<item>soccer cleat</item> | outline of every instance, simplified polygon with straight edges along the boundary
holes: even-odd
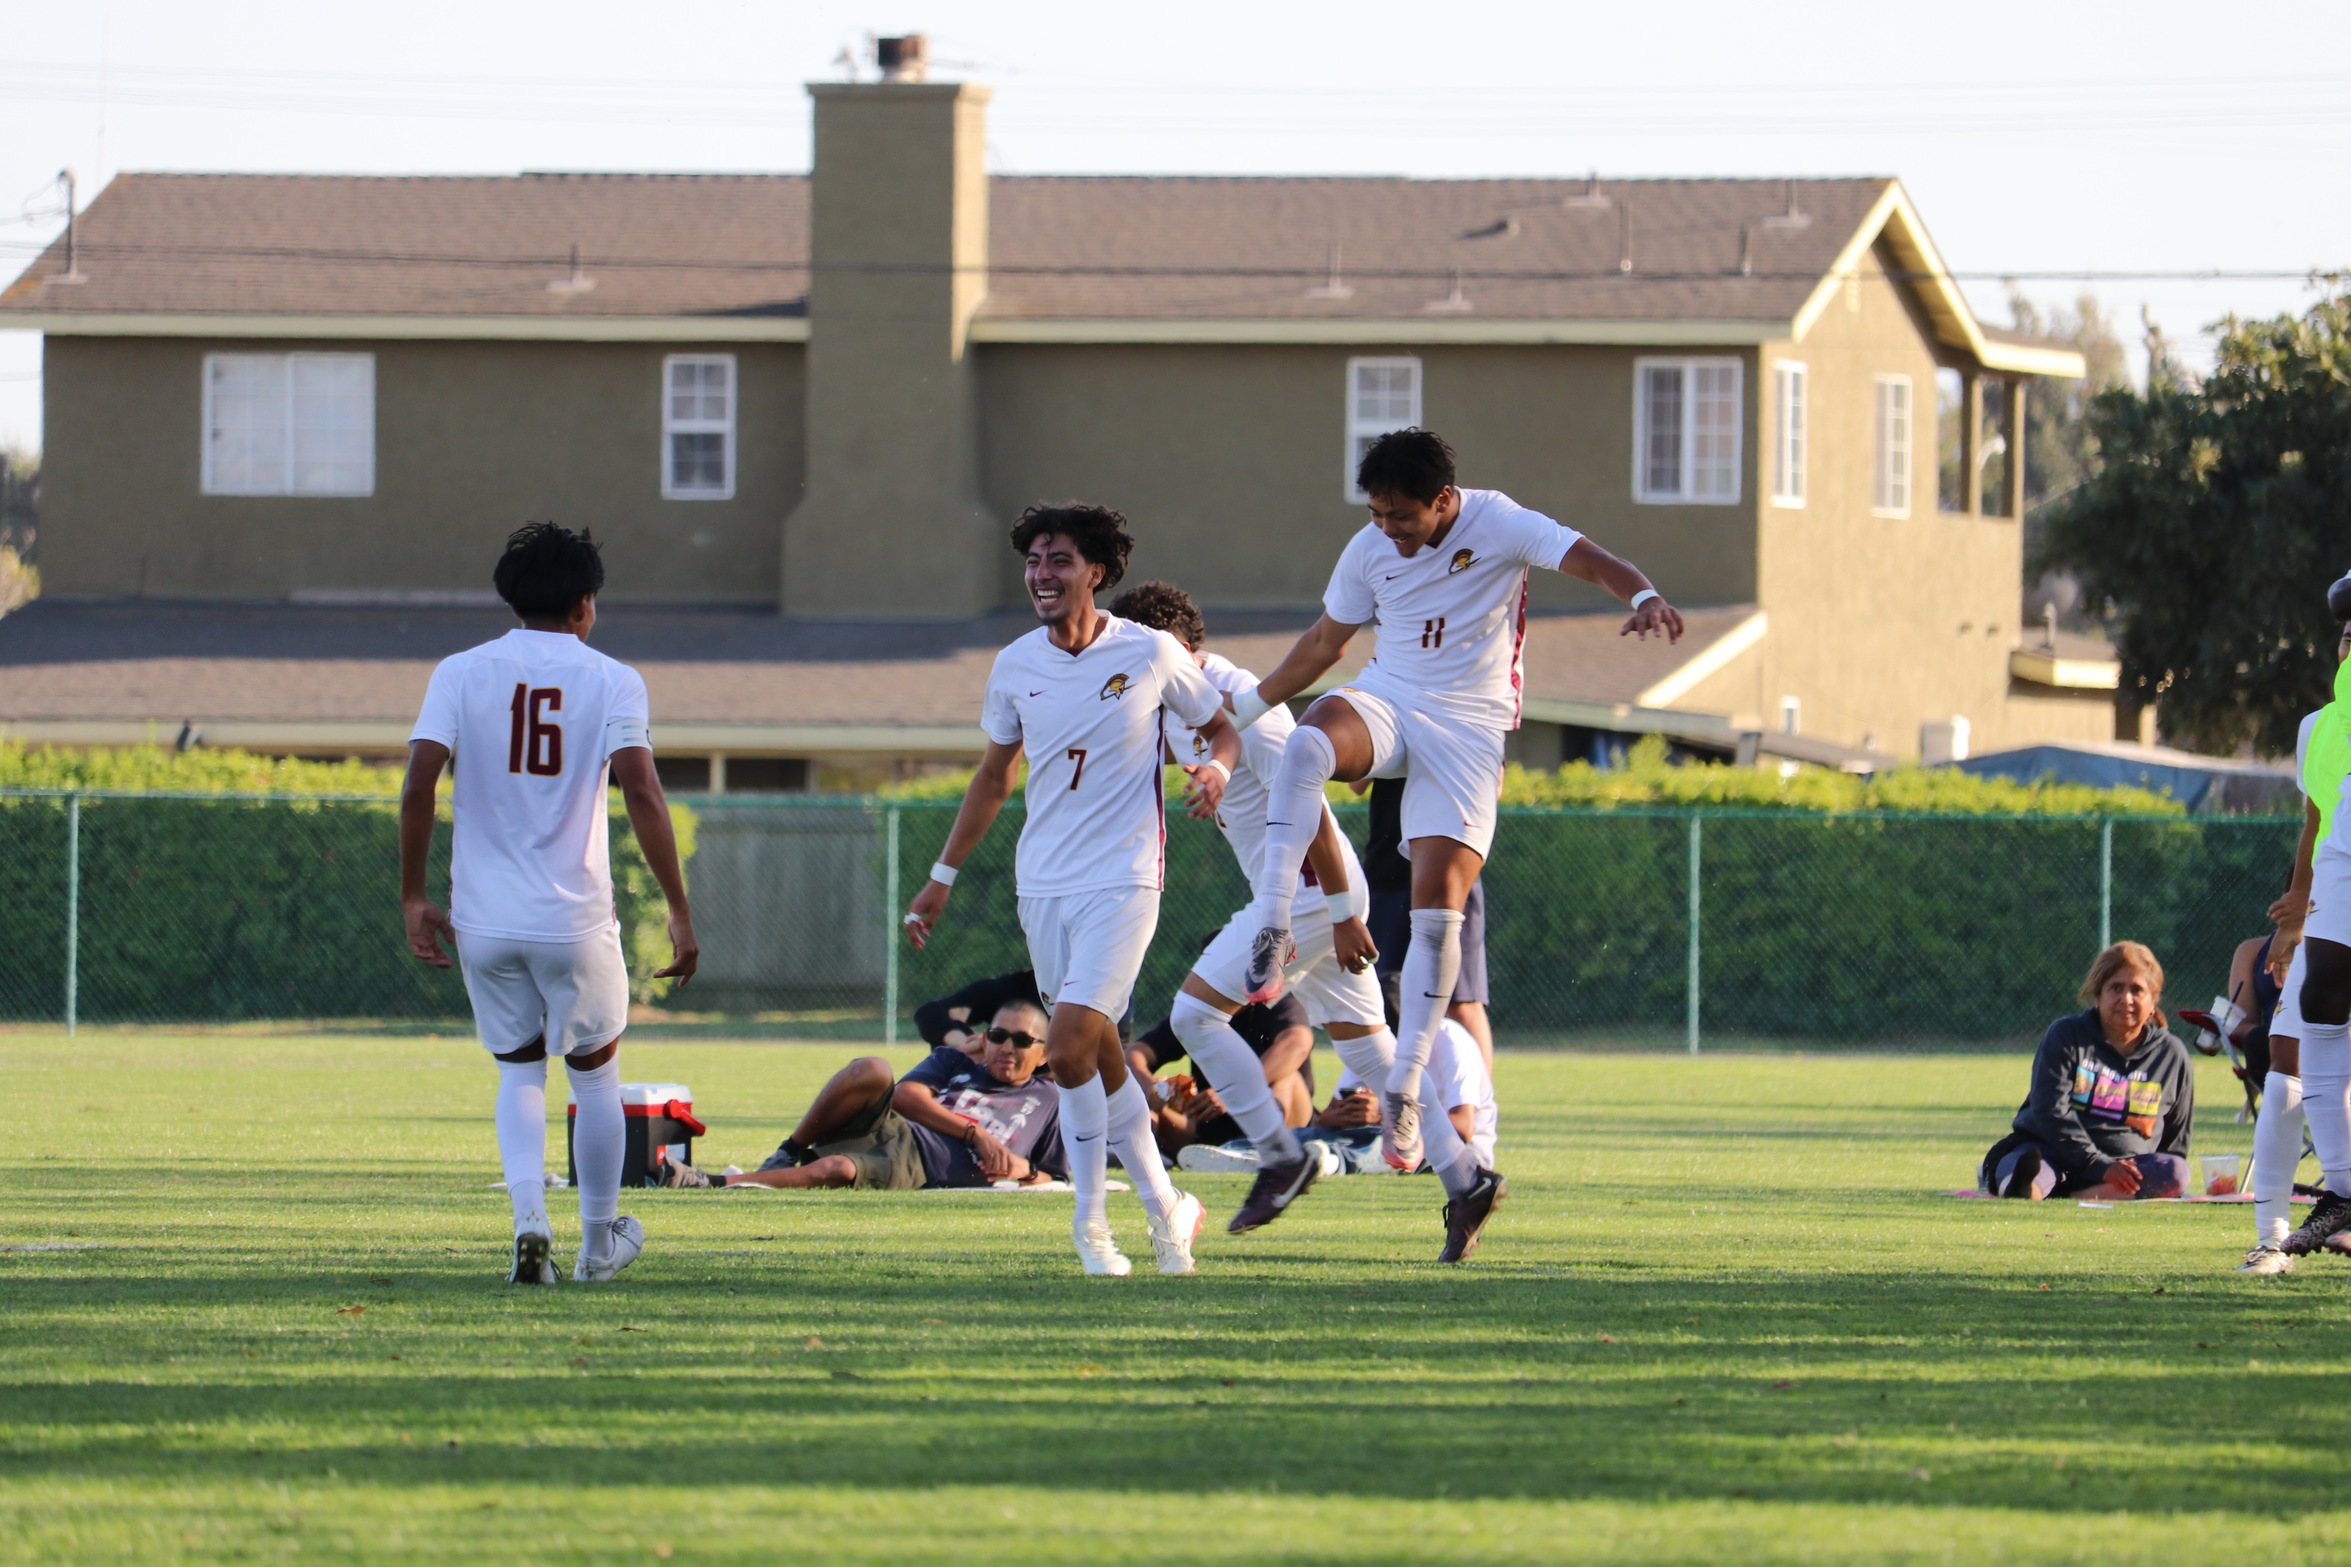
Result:
[[[1178,1167],[1188,1172],[1227,1174],[1255,1173],[1260,1168],[1260,1159],[1253,1148],[1199,1143],[1185,1146],[1177,1155]]]
[[[1094,1220],[1076,1240],[1077,1249],[1084,1272],[1092,1276],[1124,1277],[1132,1271],[1131,1261],[1118,1249],[1106,1220]]]
[[[1302,1150],[1299,1159],[1284,1163],[1266,1163],[1262,1165],[1247,1197],[1228,1223],[1229,1233],[1240,1234],[1262,1226],[1281,1216],[1292,1202],[1308,1190],[1321,1172],[1321,1162],[1313,1150]]]
[[[2261,1276],[2276,1276],[2291,1272],[2296,1265],[2293,1257],[2277,1246],[2264,1243],[2250,1249],[2236,1271],[2242,1274]]]
[[[1468,1193],[1445,1204],[1443,1214],[1448,1238],[1438,1260],[1445,1263],[1458,1263],[1465,1260],[1477,1247],[1487,1220],[1504,1199],[1507,1192],[1506,1181],[1495,1172],[1481,1170],[1478,1180]]]
[[[2329,1191],[2319,1199],[2312,1212],[2300,1227],[2286,1237],[2280,1249],[2289,1256],[2299,1256],[2320,1250],[2331,1238],[2351,1225],[2351,1200]]]
[[[641,1224],[630,1216],[620,1216],[611,1221],[608,1228],[610,1248],[603,1256],[592,1260],[583,1254],[575,1262],[574,1281],[581,1283],[609,1281],[633,1263],[642,1251],[645,1237]]]
[[[1253,941],[1245,974],[1244,1002],[1250,1004],[1266,1004],[1278,999],[1284,988],[1284,970],[1296,957],[1296,947],[1289,931],[1280,927],[1268,926],[1261,929]]]
[[[1205,1212],[1197,1197],[1187,1193],[1179,1193],[1179,1199],[1173,1211],[1164,1221],[1155,1217],[1148,1218],[1149,1233],[1156,1252],[1159,1273],[1169,1275],[1188,1275],[1196,1271],[1192,1247],[1205,1222]]]
[[[721,1183],[715,1181],[705,1172],[684,1163],[675,1161],[665,1161],[660,1172],[660,1185],[671,1188],[707,1188]]]
[[[2020,1153],[2012,1168],[2006,1184],[1997,1195],[2009,1199],[2038,1200],[2041,1196],[2036,1184],[2046,1164],[2039,1151],[2029,1148]]]
[[[560,1274],[551,1261],[551,1236],[545,1232],[524,1231],[514,1237],[513,1263],[507,1283],[524,1285],[553,1285],[559,1282]]]
[[[1390,1091],[1383,1094],[1382,1156],[1391,1167],[1401,1172],[1412,1172],[1420,1166],[1423,1156],[1420,1122],[1420,1105],[1416,1097]]]

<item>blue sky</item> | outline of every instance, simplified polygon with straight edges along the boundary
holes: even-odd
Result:
[[[1896,174],[1906,181],[1944,253],[1990,320],[2005,322],[1999,274],[2351,268],[2351,206],[2337,199],[2351,156],[2351,72],[2337,64],[2338,17],[2313,4],[1979,4],[1957,9],[1853,4],[1574,6],[1500,3],[1085,6],[1036,0],[800,4],[303,5],[257,0],[193,7],[144,0],[0,1],[0,276],[11,276],[58,220],[38,215],[55,171],[72,165],[90,188],[123,168],[412,173],[542,169],[803,171],[808,163],[805,81],[839,75],[838,56],[873,32],[928,30],[943,75],[993,83],[990,159],[1002,172],[1285,173],[1744,175]],[[2295,280],[2103,281],[2094,291],[2132,330],[2144,303],[2195,358],[2212,318],[2297,308],[2310,292]],[[38,444],[38,337],[0,332],[0,443]],[[2023,285],[2041,300],[2066,300],[2086,285],[2055,277]]]

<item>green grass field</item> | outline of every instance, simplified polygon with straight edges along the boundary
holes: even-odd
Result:
[[[0,1560],[1324,1562],[2309,1562],[2351,1559],[2351,1516],[2333,1490],[2346,1444],[2351,1274],[2321,1262],[2278,1282],[2234,1276],[2251,1224],[2244,1207],[2086,1208],[1949,1201],[2021,1093],[2021,1057],[1504,1055],[1498,1070],[1511,1198],[1470,1267],[1440,1268],[1433,1179],[1333,1181],[1272,1230],[1234,1240],[1212,1225],[1195,1278],[1082,1279],[1068,1250],[1066,1198],[964,1194],[626,1194],[651,1235],[646,1257],[615,1286],[508,1291],[485,1062],[470,1040],[13,1032],[0,1037],[16,1110],[0,1158]],[[712,1128],[706,1163],[763,1156],[844,1047],[688,1042],[629,1046],[624,1075],[689,1081]],[[2206,1069],[2206,1149],[2244,1152],[2226,1073]],[[1186,1177],[1220,1220],[1239,1197],[1239,1179]],[[1138,1206],[1118,1195],[1112,1216],[1149,1267]],[[559,1192],[559,1250],[577,1224]]]

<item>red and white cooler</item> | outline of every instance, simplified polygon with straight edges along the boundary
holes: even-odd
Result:
[[[707,1128],[694,1114],[690,1087],[676,1083],[623,1083],[620,1088],[625,1122],[625,1144],[621,1176],[622,1187],[661,1186],[660,1171],[669,1163],[691,1164],[693,1138],[706,1134]],[[572,1145],[578,1107],[574,1101],[567,1112],[567,1149]],[[570,1159],[569,1180],[577,1186],[576,1153]]]

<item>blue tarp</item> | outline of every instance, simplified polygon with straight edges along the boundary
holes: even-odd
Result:
[[[2164,793],[2196,812],[2241,812],[2270,810],[2280,798],[2297,791],[2290,764],[2209,757],[2170,748],[2119,743],[2046,743],[1972,757],[1951,765],[1975,775],[2004,777],[2027,783],[2045,779],[2103,787],[2131,786]]]

